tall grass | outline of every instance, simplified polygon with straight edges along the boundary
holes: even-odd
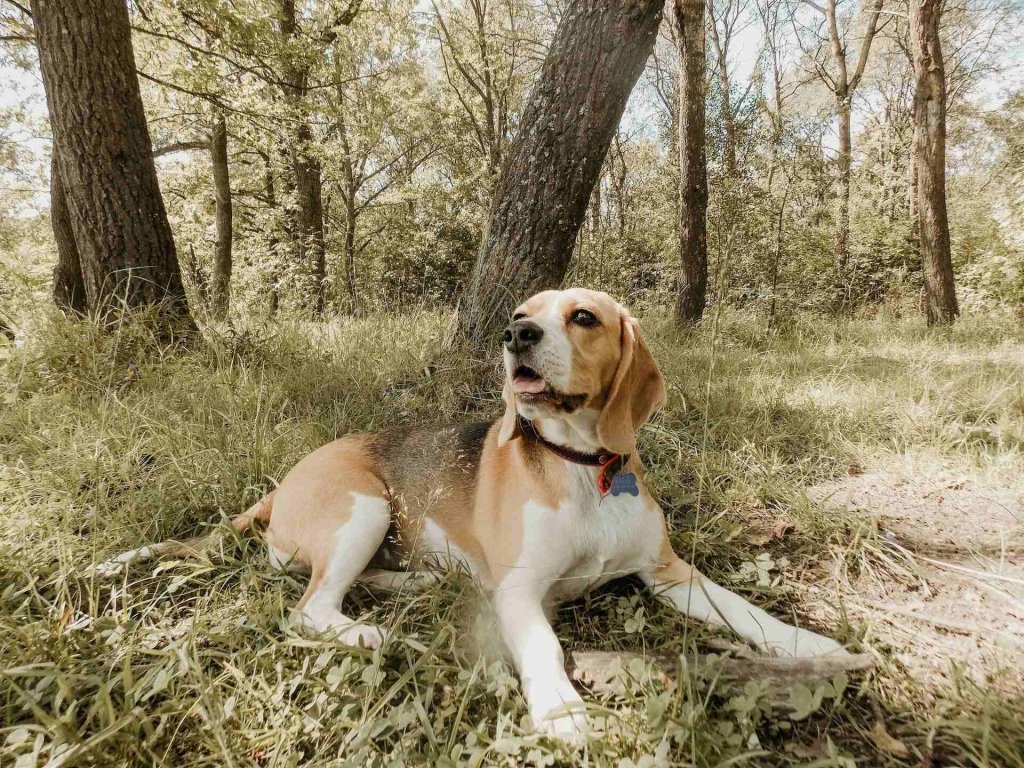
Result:
[[[432,368],[445,318],[423,313],[316,326],[220,327],[189,349],[167,346],[132,319],[107,335],[87,323],[41,320],[27,346],[0,350],[0,765],[482,765],[582,761],[590,765],[836,765],[900,763],[865,737],[879,711],[918,764],[1023,765],[1024,705],[952,674],[949,686],[920,708],[921,687],[885,658],[877,671],[803,721],[771,713],[761,690],[727,691],[695,672],[672,688],[638,673],[613,700],[591,696],[597,733],[582,757],[528,733],[514,675],[497,654],[482,654],[466,639],[474,630],[479,602],[474,586],[456,574],[423,595],[384,599],[354,592],[351,611],[397,628],[396,639],[380,652],[355,651],[289,628],[288,610],[303,590],[300,581],[269,569],[258,539],[229,540],[212,558],[136,569],[111,584],[92,577],[86,566],[123,548],[198,531],[240,511],[277,482],[299,457],[337,435],[401,423],[438,423],[498,415],[500,408],[489,365],[451,371]],[[963,322],[950,333],[929,332],[917,323],[880,320],[836,322],[800,320],[769,336],[757,318],[728,314],[722,323],[710,399],[705,394],[710,332],[680,332],[653,316],[644,325],[670,386],[670,406],[642,431],[642,448],[653,488],[663,500],[679,551],[695,551],[700,568],[781,614],[811,624],[802,583],[821,579],[838,558],[855,563],[877,551],[877,532],[809,502],[803,490],[883,457],[910,453],[997,479],[1024,473],[1024,334],[980,322]],[[705,649],[722,637],[684,621],[627,583],[613,586],[563,610],[557,630],[568,647]],[[774,565],[770,589],[742,576],[760,551]],[[863,627],[822,628],[856,647]],[[783,542],[763,538],[782,519],[795,527]]]

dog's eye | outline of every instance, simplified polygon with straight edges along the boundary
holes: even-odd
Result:
[[[573,313],[570,320],[572,322],[583,327],[591,327],[598,324],[598,319],[593,313],[587,310],[581,309]]]
[[[525,318],[526,314],[522,312],[516,312],[512,317],[512,321],[517,321]]]

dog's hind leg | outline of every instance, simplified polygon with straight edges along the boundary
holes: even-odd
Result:
[[[89,567],[86,571],[106,579],[121,574],[128,565],[168,557],[185,557],[194,556],[215,545],[221,539],[222,531],[215,531],[206,535],[184,540],[169,540],[126,551],[112,558]],[[248,531],[256,520],[266,523],[270,520],[275,491],[272,491],[245,511],[231,520],[231,525],[238,534]]]
[[[372,625],[359,623],[342,613],[341,606],[345,594],[366,568],[383,542],[390,525],[390,504],[384,497],[352,492],[350,513],[335,530],[331,541],[322,543],[318,549],[323,556],[315,558],[311,564],[312,573],[308,588],[297,606],[295,617],[298,623],[319,632],[336,634],[338,640],[347,645],[377,648],[383,643],[387,635],[384,629]]]

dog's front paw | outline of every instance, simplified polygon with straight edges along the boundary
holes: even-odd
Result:
[[[384,628],[368,624],[355,623],[337,629],[337,640],[345,645],[358,648],[375,649],[379,648],[387,641],[389,634]]]
[[[800,657],[845,656],[849,655],[843,646],[835,640],[804,629],[791,628],[790,633],[764,644],[762,649],[777,656],[800,658]]]
[[[535,729],[545,735],[576,746],[581,746],[585,743],[589,727],[581,705],[577,705],[577,710],[569,711],[568,707],[559,707],[540,717],[532,717]]]
[[[588,729],[584,701],[569,683],[568,688],[546,691],[528,698],[530,702],[530,716],[535,729],[540,733],[570,744],[581,745],[585,742]]]

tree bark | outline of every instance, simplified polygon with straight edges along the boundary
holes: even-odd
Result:
[[[271,318],[275,316],[280,306],[279,271],[277,264],[279,240],[276,217],[277,201],[274,168],[272,164],[272,148],[266,152],[259,152],[265,164],[264,173],[264,193],[266,197],[268,210],[273,214],[275,220],[268,235],[267,249],[271,256],[271,283],[268,307],[268,312]]]
[[[189,314],[172,235],[160,192],[135,66],[127,7],[124,0],[33,0],[31,6],[58,164],[60,182],[79,259],[88,308],[109,319],[116,309],[161,303],[168,314],[184,320]]]
[[[840,283],[846,280],[849,261],[849,243],[850,215],[849,210],[851,186],[852,146],[851,115],[851,103],[848,95],[837,90],[836,95],[838,122],[838,138],[839,142],[837,159],[838,183],[836,213],[836,266]],[[848,300],[845,288],[841,285],[840,305],[845,306]]]
[[[703,0],[673,0],[672,17],[680,59],[678,125],[680,176],[680,273],[677,287],[676,320],[679,324],[692,324],[701,320],[706,305],[707,263],[706,215],[708,195],[705,133],[705,8]]]
[[[467,290],[455,319],[453,343],[466,342],[478,351],[487,348],[518,303],[540,289],[558,287],[566,272],[575,240],[603,160],[634,85],[653,47],[665,0],[581,0],[566,7],[521,122],[519,132],[509,148],[494,196],[488,229]]]
[[[312,128],[306,123],[302,123],[299,127],[296,144],[292,147],[292,163],[295,176],[296,196],[298,207],[296,222],[300,257],[304,263],[311,263],[313,279],[313,315],[319,319],[323,316],[326,304],[326,263],[322,189],[322,171],[320,161],[312,155],[310,151],[313,140]]]
[[[925,291],[925,310],[928,325],[951,325],[959,314],[953,274],[946,202],[945,175],[945,120],[946,98],[944,65],[939,36],[941,0],[910,0],[910,25],[915,81],[914,115],[915,127],[915,161],[917,173],[919,235]]]
[[[84,315],[88,309],[79,256],[72,228],[62,183],[60,179],[55,146],[51,160],[50,188],[51,192],[51,225],[53,230],[57,252],[57,259],[53,274],[53,298],[58,307],[76,316]]]
[[[305,264],[311,262],[313,278],[313,315],[318,318],[323,316],[326,303],[326,264],[324,222],[322,198],[322,169],[320,160],[311,152],[314,136],[306,115],[304,100],[307,94],[309,73],[302,65],[288,64],[284,77],[284,91],[299,114],[299,125],[290,150],[290,158],[294,176],[297,206],[294,235],[300,260]],[[281,0],[280,33],[290,40],[298,40],[299,31],[294,0]]]
[[[355,203],[355,190],[350,188],[345,197],[346,209],[345,232],[345,249],[346,283],[349,301],[349,313],[355,316],[358,312],[356,277],[355,273],[356,267],[356,238],[358,213]]]
[[[342,183],[340,187],[345,206],[345,231],[344,254],[346,287],[348,298],[348,313],[353,316],[358,313],[356,275],[356,242],[359,210],[357,200],[363,179],[362,170],[365,166],[364,157],[357,157],[349,140],[348,127],[345,113],[346,107],[346,95],[340,70],[336,69],[336,79],[335,84],[339,113],[337,127],[339,141],[341,148],[340,164],[342,171]]]
[[[216,238],[212,282],[212,309],[214,317],[221,319],[228,313],[230,298],[230,281],[232,270],[233,211],[230,182],[227,129],[225,117],[221,113],[214,124],[210,142],[216,211]]]

